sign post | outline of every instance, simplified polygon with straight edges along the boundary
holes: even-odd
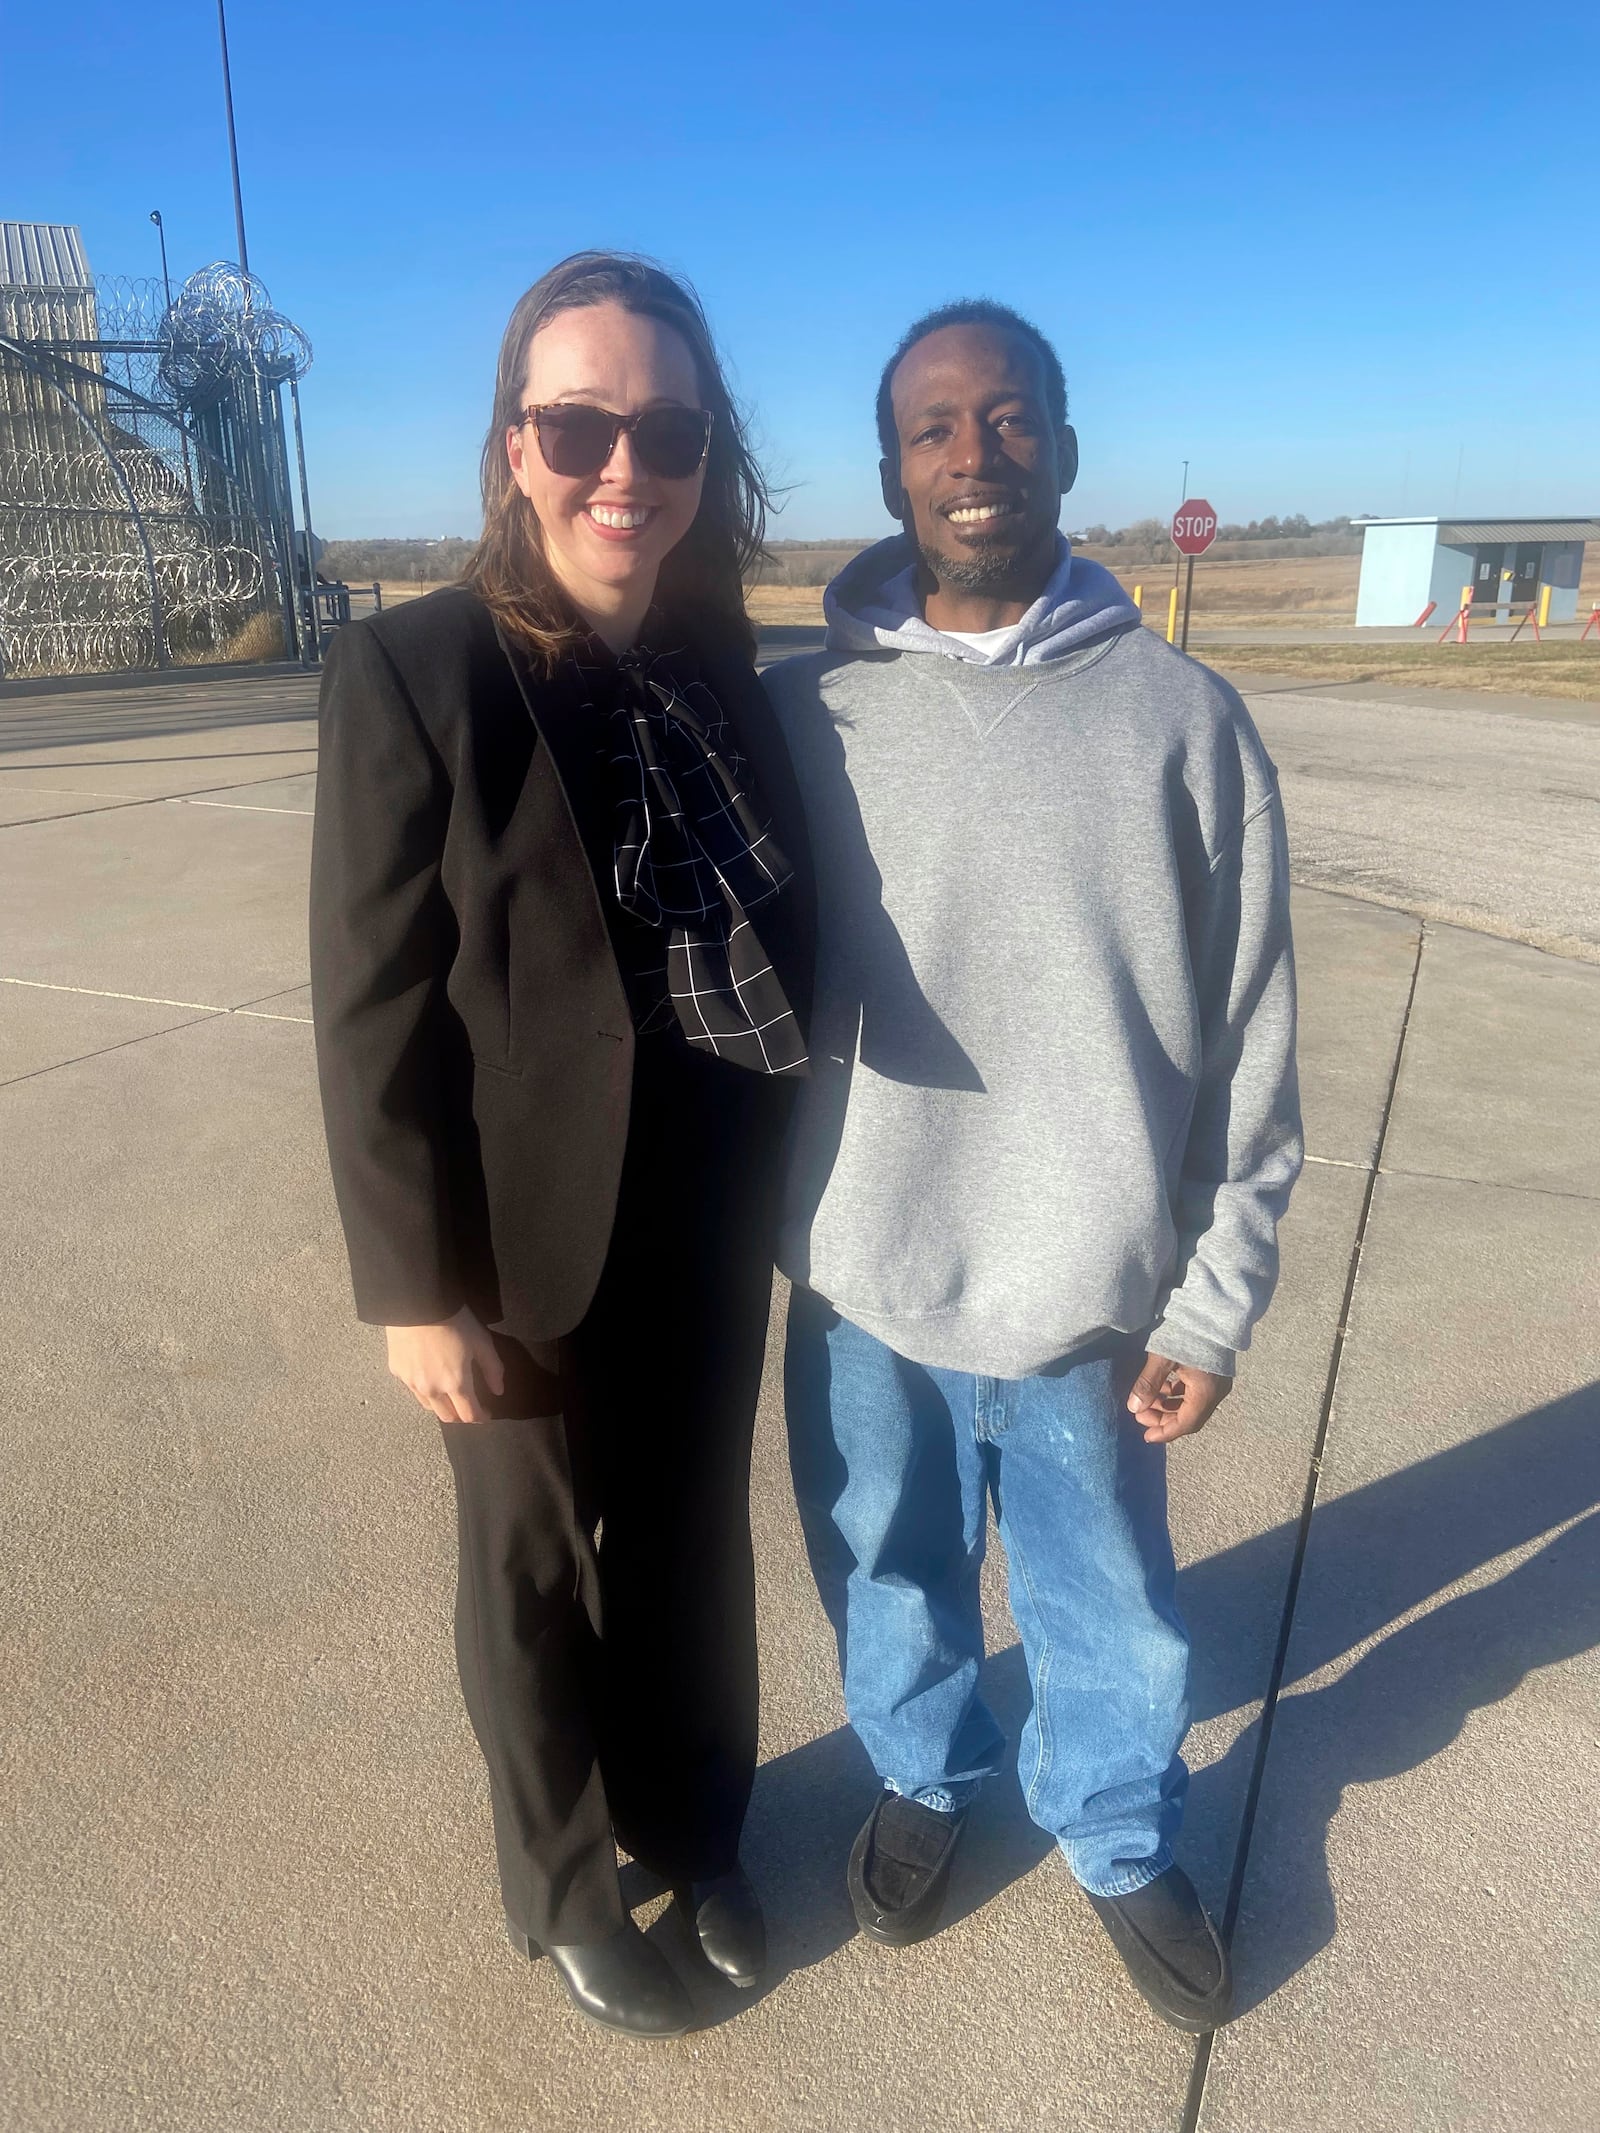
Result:
[[[1170,537],[1176,550],[1187,558],[1183,616],[1180,649],[1187,651],[1195,557],[1207,550],[1216,538],[1218,522],[1215,510],[1206,499],[1187,499],[1173,517]]]

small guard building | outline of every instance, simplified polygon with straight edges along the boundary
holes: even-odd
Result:
[[[1357,626],[1410,626],[1434,603],[1436,616],[1447,621],[1462,605],[1463,588],[1472,586],[1474,615],[1508,617],[1512,611],[1539,610],[1548,587],[1548,621],[1575,620],[1585,543],[1600,539],[1600,519],[1451,519],[1418,517],[1351,521],[1364,534],[1356,616]]]

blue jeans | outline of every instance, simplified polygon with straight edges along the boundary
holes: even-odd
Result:
[[[978,1593],[990,1493],[1007,1555],[1010,1595],[1034,1694],[1019,1746],[1019,1775],[1031,1818],[1057,1841],[1077,1881],[1098,1896],[1127,1894],[1167,1870],[1189,1777],[1179,1749],[1187,1727],[1187,1637],[1176,1605],[1174,1560],[1167,1528],[1164,1447],[1148,1445],[1122,1404],[1144,1354],[1143,1343],[1120,1338],[1081,1351],[1043,1375],[1008,1381],[912,1363],[840,1316],[818,1295],[796,1289],[790,1307],[785,1386],[792,1470],[812,1569],[838,1641],[848,1716],[885,1786],[934,1808],[961,1808],[1000,1766],[1004,1738],[977,1691],[984,1644]]]

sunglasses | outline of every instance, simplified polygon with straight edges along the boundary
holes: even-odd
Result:
[[[526,406],[521,421],[534,424],[542,457],[551,472],[566,478],[582,478],[599,472],[611,459],[621,433],[629,434],[642,467],[660,478],[676,480],[692,477],[706,461],[714,420],[711,412],[675,405],[654,407],[626,417],[582,402]]]

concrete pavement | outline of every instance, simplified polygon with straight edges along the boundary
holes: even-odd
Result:
[[[1593,1058],[1600,1035],[1600,970],[1307,884],[1298,895],[1309,1165],[1284,1232],[1284,1284],[1235,1395],[1211,1430],[1172,1459],[1174,1515],[1197,1651],[1187,1863],[1217,1907],[1235,1909],[1244,2014],[1207,2050],[1154,2024],[1008,1781],[975,1816],[942,1935],[898,1956],[854,1938],[840,1872],[872,1782],[850,1736],[788,1498],[775,1379],[762,1402],[754,1492],[764,1673],[763,1762],[746,1849],[774,1918],[775,1982],[753,2005],[696,1982],[708,2026],[652,2052],[580,2028],[545,1970],[518,1965],[500,1937],[482,1778],[452,1677],[450,1488],[435,1433],[382,1374],[376,1337],[351,1321],[312,1088],[302,913],[315,754],[308,684],[276,677],[0,704],[0,1112],[12,1192],[0,1301],[14,1386],[3,1611],[11,1682],[0,1772],[7,1893],[0,2122],[37,2133],[716,2128],[1253,2133],[1590,2126],[1600,2114],[1594,1824],[1600,1174]],[[1386,789],[1383,893],[1439,901],[1450,841],[1424,836],[1451,745],[1404,709],[1315,731],[1273,702],[1257,709],[1281,762],[1296,852],[1338,852],[1316,751],[1333,749],[1352,830]],[[1483,924],[1583,928],[1589,908],[1521,816],[1519,836],[1473,877]],[[1471,736],[1472,777],[1575,782],[1583,748],[1530,770],[1517,720]],[[996,1564],[990,1564],[991,1694],[1013,1732],[1027,1697]],[[634,1885],[669,1954],[687,1957],[657,1893]]]
[[[1595,811],[1600,805],[1600,702],[1374,683],[1314,683],[1300,677],[1238,674],[1234,677],[1278,765],[1295,834],[1293,856],[1297,882],[1600,962],[1600,888]],[[821,631],[790,625],[763,630],[763,651],[770,659],[821,648]]]
[[[1293,838],[1296,879],[1594,961],[1600,961],[1600,717],[1595,706],[1550,699],[1478,707],[1460,698],[1430,703],[1422,690],[1259,688],[1242,678],[1243,694],[1279,767]]]

